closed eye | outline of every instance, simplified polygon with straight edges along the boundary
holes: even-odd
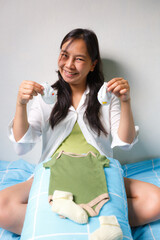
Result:
[[[77,61],[84,61],[84,59],[80,58],[76,58]]]
[[[63,53],[62,52],[61,57],[66,57],[67,59],[68,55],[67,54]]]

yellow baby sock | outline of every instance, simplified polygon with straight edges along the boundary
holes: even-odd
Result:
[[[53,202],[52,203],[52,211],[53,211],[76,222],[82,224],[87,223],[88,221],[88,216],[85,210],[79,206],[79,205],[74,202],[73,201],[73,197],[72,193],[63,191],[55,190],[53,195],[52,198]]]
[[[96,231],[92,233],[89,239],[90,240],[119,240],[123,239],[123,234],[117,219],[116,216],[103,216],[99,217],[100,224],[100,228],[96,230]]]

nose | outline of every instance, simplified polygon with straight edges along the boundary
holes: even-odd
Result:
[[[68,58],[65,65],[66,65],[67,68],[74,68],[75,67],[74,63],[74,59],[72,58]]]

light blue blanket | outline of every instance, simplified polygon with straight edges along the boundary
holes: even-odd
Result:
[[[0,190],[1,190],[7,187],[26,180],[33,172],[35,168],[34,166],[30,164],[23,160],[16,160],[18,161],[10,162],[4,161],[0,161]],[[124,174],[125,177],[129,177],[140,180],[153,183],[154,184],[160,187],[160,159],[150,159],[152,160],[148,160],[141,162],[131,164],[127,164],[123,166]],[[148,224],[144,226],[132,229],[132,233],[133,237],[134,240],[159,240],[160,238],[160,220],[153,223]],[[0,228],[0,239],[5,240],[19,240],[20,236],[11,233],[7,231]]]
[[[130,178],[136,179],[154,184],[160,187],[160,158],[156,158],[158,159],[153,159],[139,162],[137,163],[127,164],[123,166],[124,172],[124,176]],[[147,224],[141,227],[133,228],[132,231],[133,238],[136,240],[159,240],[160,238],[160,220],[157,221],[153,223]]]
[[[27,161],[22,160],[18,160],[16,161],[11,162],[5,161],[0,161],[0,190],[18,183],[22,182],[26,180],[30,177],[36,167],[31,164],[26,162]],[[0,239],[5,240],[19,240],[20,238],[21,237],[17,235],[5,230],[1,228],[0,229]]]

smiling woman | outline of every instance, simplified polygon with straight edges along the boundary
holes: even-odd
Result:
[[[63,119],[67,116],[69,107],[72,105],[76,110],[80,102],[82,96],[88,85],[90,92],[88,102],[88,106],[85,112],[86,117],[91,127],[98,135],[102,132],[107,135],[107,132],[100,120],[98,116],[100,109],[100,105],[97,100],[97,92],[100,88],[104,82],[104,78],[102,70],[102,64],[100,56],[98,40],[97,37],[93,31],[85,29],[74,29],[65,36],[61,43],[60,48],[60,54],[58,59],[58,63],[59,71],[58,70],[59,81],[52,85],[52,87],[58,89],[58,101],[52,111],[50,118],[50,123],[52,128],[56,125]],[[63,87],[63,91],[59,90]]]
[[[56,102],[52,105],[47,105],[42,98],[44,87],[40,84],[33,81],[23,81],[19,89],[14,120],[10,126],[10,138],[13,142],[18,153],[23,154],[29,152],[42,135],[43,148],[40,161],[44,161],[49,158],[55,159],[55,152],[60,150],[61,145],[65,151],[67,141],[68,147],[68,151],[73,154],[87,154],[91,147],[94,154],[98,152],[101,156],[109,157],[113,157],[113,147],[117,146],[123,149],[131,149],[137,140],[137,130],[134,125],[130,100],[130,89],[128,81],[120,77],[113,78],[105,86],[107,91],[111,92],[111,99],[110,104],[106,106],[100,104],[97,98],[97,94],[104,83],[104,77],[101,66],[101,61],[98,42],[95,32],[85,29],[74,29],[66,35],[62,41],[60,48],[60,55],[58,59],[58,81],[51,86],[57,94]],[[136,180],[124,178],[125,187],[128,199],[129,219],[131,225],[135,226],[144,224],[160,218],[160,189],[153,185]],[[0,226],[6,229],[14,232],[20,234],[21,232],[27,207],[29,194],[32,184],[33,178],[25,182],[0,191]],[[27,113],[27,103],[35,96],[31,109]],[[77,153],[73,143],[73,134],[78,147]],[[92,173],[96,170],[93,163],[90,169]],[[100,239],[104,240],[108,239],[107,234]],[[89,176],[87,169],[83,164],[83,168]],[[69,164],[65,167],[71,168],[73,164]],[[82,138],[84,145],[79,142]],[[86,184],[82,185],[85,189]],[[60,170],[64,169],[63,166]]]

